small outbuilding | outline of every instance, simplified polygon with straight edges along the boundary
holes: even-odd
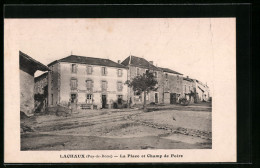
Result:
[[[20,111],[27,115],[28,116],[32,116],[34,113],[34,106],[35,108],[34,101],[34,74],[37,70],[44,71],[49,71],[49,68],[43,64],[37,61],[26,54],[20,51],[19,52],[20,74]]]

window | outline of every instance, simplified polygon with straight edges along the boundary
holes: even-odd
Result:
[[[140,70],[141,69],[137,68],[137,75],[140,75]]]
[[[122,104],[122,98],[123,96],[122,95],[118,95],[118,104]]]
[[[92,66],[87,66],[87,74],[92,74],[93,68],[92,70]]]
[[[167,80],[168,78],[168,74],[166,72],[165,77]]]
[[[101,72],[102,70],[102,75],[105,76],[103,75],[107,75],[107,68],[106,67],[102,67]]]
[[[149,70],[145,70],[146,73],[149,73]]]
[[[118,69],[118,77],[121,77],[122,75],[122,70],[120,69]]]
[[[87,90],[91,90],[93,86],[92,81],[93,80],[86,80],[86,84]]]
[[[76,64],[72,64],[71,67],[71,71],[72,73],[76,73],[77,69],[76,68]]]
[[[106,81],[102,81],[102,88],[103,92],[105,90],[107,90],[107,82]]]
[[[92,104],[92,94],[87,94],[86,103],[88,104]]]
[[[72,95],[71,93],[71,100],[70,98],[71,103],[76,103],[76,100],[77,96],[74,92]]]
[[[71,79],[71,88],[72,90],[77,89],[77,79]]]
[[[157,78],[157,72],[154,72],[154,77]]]
[[[117,89],[118,91],[122,91],[123,87],[123,86],[122,82],[117,82]]]
[[[146,95],[146,100],[149,101],[150,93],[145,93]]]

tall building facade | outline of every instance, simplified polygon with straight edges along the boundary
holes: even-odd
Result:
[[[161,68],[161,69],[163,72],[163,84],[164,102],[166,104],[173,104],[178,103],[179,97],[183,95],[183,74],[180,73],[175,71],[168,68]]]
[[[62,59],[54,61],[48,65],[51,70],[49,74],[49,85],[48,90],[49,94],[48,97],[49,101],[48,102],[50,107],[55,106],[58,104],[65,106],[68,106],[74,109],[97,108],[111,108],[115,102],[119,104],[127,101],[127,87],[125,83],[127,79],[127,68],[124,66],[108,59],[104,59],[80,56],[72,55]]]

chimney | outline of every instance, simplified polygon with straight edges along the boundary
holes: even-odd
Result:
[[[149,63],[153,65],[153,61],[149,61]]]
[[[186,77],[189,78],[189,76]]]
[[[118,64],[121,64],[121,60],[118,60]]]

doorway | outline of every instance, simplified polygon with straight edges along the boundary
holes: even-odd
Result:
[[[155,93],[155,103],[158,103],[159,101],[158,93]]]
[[[175,104],[177,99],[176,94],[177,93],[170,93],[170,104]]]
[[[102,95],[102,108],[106,108],[107,100],[107,99],[106,95]]]
[[[77,108],[77,94],[76,93],[72,93],[71,96],[70,102],[71,108],[72,110],[76,110]]]

